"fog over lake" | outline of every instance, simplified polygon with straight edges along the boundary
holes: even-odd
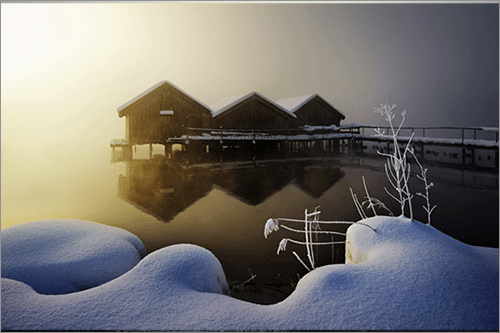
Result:
[[[347,115],[343,123],[384,124],[383,119],[372,111],[374,107],[386,102],[398,104],[396,111],[408,110],[407,124],[414,126],[498,126],[498,4],[366,4],[353,2],[345,4],[151,3],[1,3],[1,220],[2,228],[33,220],[63,218],[77,218],[126,227],[133,231],[160,228],[163,224],[118,197],[118,176],[126,171],[123,163],[110,164],[110,140],[125,137],[125,121],[116,114],[118,107],[161,80],[168,80],[209,106],[225,97],[257,91],[273,100],[309,94],[316,92]]]

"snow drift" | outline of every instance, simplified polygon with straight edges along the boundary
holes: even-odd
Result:
[[[207,250],[194,245],[182,244],[167,247],[149,254],[131,269],[111,281],[87,290],[61,295],[42,295],[14,277],[2,279],[2,330],[198,330],[453,330],[499,330],[498,249],[469,246],[447,236],[431,226],[403,218],[378,217],[362,220],[373,229],[359,224],[352,225],[347,232],[346,264],[325,266],[315,269],[300,280],[293,294],[280,303],[272,305],[257,305],[229,297],[225,275],[217,258]],[[7,231],[24,240],[30,231],[28,227]],[[13,252],[2,249],[2,257],[9,257]],[[39,260],[53,260],[52,255]],[[51,227],[62,225],[51,222]]]
[[[18,225],[2,230],[1,240],[2,244],[2,277],[16,280],[26,283],[39,293],[44,294],[60,294],[78,291],[102,284],[121,275],[136,265],[142,257],[146,256],[146,250],[142,242],[134,235],[122,229],[83,220],[57,220],[55,221],[37,221]]]

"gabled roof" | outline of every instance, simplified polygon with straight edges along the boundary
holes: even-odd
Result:
[[[295,114],[296,111],[316,97],[320,98],[323,101],[345,118],[345,114],[333,106],[331,104],[316,93],[314,93],[309,95],[301,96],[278,100],[276,103],[290,112]]]
[[[276,102],[279,105],[293,113],[302,106],[308,102],[318,94],[311,94],[309,95],[294,97],[286,99],[281,99]]]
[[[345,114],[333,106],[327,101],[320,97],[317,93],[296,97],[278,100],[277,102],[274,102],[257,92],[253,92],[224,98],[210,107],[187,93],[168,80],[163,80],[152,86],[143,92],[122,105],[117,110],[121,118],[125,113],[124,110],[163,85],[167,84],[211,112],[212,117],[217,117],[238,104],[253,96],[257,96],[262,99],[273,105],[280,110],[294,118],[298,118],[295,114],[296,111],[316,97],[318,97],[345,118]]]
[[[212,113],[213,117],[214,117],[222,113],[233,106],[245,100],[250,97],[253,93],[254,92],[250,93],[245,94],[226,97],[220,100],[216,103],[212,105],[211,106]]]
[[[257,92],[251,92],[246,94],[227,97],[223,99],[211,106],[212,112],[212,117],[216,117],[222,114],[236,105],[252,97],[253,96],[257,96],[273,105],[280,110],[294,118],[296,118],[296,115],[290,112],[285,108],[279,105]]]
[[[149,88],[143,92],[127,102],[120,106],[117,110],[120,113],[128,107],[142,98],[146,96],[153,91],[157,89],[165,84],[169,85],[183,94],[189,98],[202,106],[211,112],[211,108],[187,93],[169,81],[165,80],[163,80]]]

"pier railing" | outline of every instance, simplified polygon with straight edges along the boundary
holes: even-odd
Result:
[[[256,129],[206,128],[188,128],[187,135],[192,137],[203,133],[224,138],[227,137],[252,137],[259,138],[280,136],[293,137],[299,135],[308,135],[336,133],[341,134],[352,134],[354,138],[356,134],[363,136],[375,136],[374,129],[380,129],[389,134],[390,127],[352,124],[338,126],[307,126],[297,129]],[[483,140],[499,142],[499,128],[495,127],[478,127],[474,126],[466,127],[440,126],[424,127],[407,126],[409,127],[401,127],[401,134],[407,133],[409,137],[414,132],[415,137],[443,139],[460,139],[463,143],[467,140]],[[432,135],[439,131],[441,135]],[[317,139],[312,136],[311,139]]]
[[[437,131],[447,131],[451,138],[461,139],[463,144],[466,140],[490,140],[495,142],[499,142],[499,128],[495,127],[477,127],[473,126],[467,127],[439,126],[435,126],[433,127],[401,127],[401,131],[406,131],[410,133],[414,133],[417,138],[421,132],[423,138],[443,138],[443,136],[434,136],[428,135]],[[373,130],[379,128],[387,133],[390,131],[390,127],[370,126],[358,126],[359,129],[362,135],[368,134],[366,130]]]
[[[241,139],[246,140],[251,139],[256,140],[280,138],[295,140],[315,140],[323,138],[357,138],[376,137],[374,129],[379,129],[389,134],[390,127],[352,124],[337,126],[306,126],[296,129],[242,129],[220,128],[187,128],[186,134],[179,137],[167,139],[169,143],[179,143],[191,138],[200,140],[219,139]],[[499,128],[495,127],[454,127],[450,126],[416,127],[411,127],[401,127],[401,136],[405,133],[409,136],[413,133],[416,138],[439,139],[451,139],[460,140],[463,145],[467,140],[483,140],[499,143]],[[111,140],[110,147],[120,147],[129,145],[123,140]],[[437,131],[446,131],[448,135],[429,135]],[[369,130],[374,131],[369,134]]]

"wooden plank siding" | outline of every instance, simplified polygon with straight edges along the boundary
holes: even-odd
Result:
[[[179,138],[188,133],[188,128],[207,129],[260,130],[284,130],[295,129],[304,125],[321,126],[340,125],[341,120],[346,116],[316,94],[310,96],[304,104],[300,104],[293,108],[272,101],[256,92],[249,93],[223,105],[213,109],[186,93],[169,81],[161,81],[118,108],[118,117],[126,117],[126,141],[131,146],[139,144],[167,144],[171,138]],[[159,111],[167,111],[162,115]]]
[[[188,127],[211,127],[211,121],[212,119],[210,110],[182,92],[168,82],[166,82],[119,111],[119,117],[126,116],[128,121],[128,136],[127,141],[131,144],[160,143],[166,143],[169,137],[180,136],[186,132]],[[163,116],[159,113],[163,110],[174,110],[173,116]]]
[[[295,118],[291,115],[282,110],[277,106],[255,94],[228,109],[222,113],[217,115],[213,119],[213,124],[215,128],[248,129],[286,129],[296,127]]]
[[[293,113],[297,116],[296,122],[297,121],[298,126],[308,125],[313,126],[328,126],[333,124],[339,127],[341,119],[342,120],[346,118],[329,104],[320,97],[316,96]]]

